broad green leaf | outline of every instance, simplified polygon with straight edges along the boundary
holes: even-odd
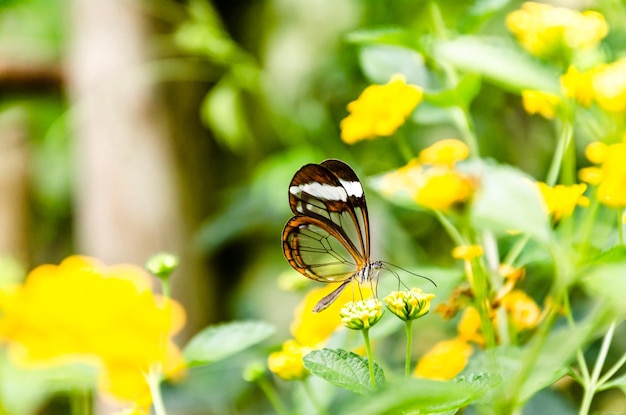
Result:
[[[501,233],[511,231],[518,231],[530,235],[540,241],[545,242],[549,239],[550,229],[548,218],[541,195],[533,179],[521,171],[509,166],[505,166],[487,162],[469,162],[460,164],[459,168],[476,179],[478,186],[471,205],[470,217],[473,225],[477,228],[482,229],[486,228]]]
[[[464,379],[457,381],[450,381],[446,382],[412,378],[403,378],[388,382],[383,388],[372,395],[356,401],[347,408],[342,408],[341,413],[357,413],[361,415],[393,414],[398,413],[425,414],[438,414],[451,413],[470,404],[498,384],[502,380],[497,376],[486,374],[473,376],[471,380]]]
[[[446,61],[461,70],[478,74],[513,91],[519,92],[524,89],[534,89],[557,93],[559,89],[559,73],[556,68],[550,67],[533,58],[514,43],[500,38],[473,36],[462,36],[449,40],[436,40],[434,46],[434,54],[436,58]]]
[[[383,84],[388,82],[394,74],[403,74],[406,78],[407,83],[427,87],[431,84],[429,73],[425,65],[422,55],[414,50],[400,46],[377,44],[373,45],[364,46],[360,51],[359,57],[362,69],[367,77],[374,83]]]
[[[358,394],[364,395],[372,392],[372,390],[367,359],[360,356],[354,353],[339,349],[324,349],[313,351],[304,357],[304,366],[312,373],[339,387],[346,389]],[[376,385],[380,386],[385,382],[385,378],[382,368],[374,362],[374,375]]]
[[[275,332],[275,327],[265,322],[255,321],[238,321],[234,322],[208,327],[193,337],[184,349],[184,356],[190,366],[195,366],[215,362],[235,354],[268,338]]]
[[[593,297],[610,305],[617,314],[614,318],[622,318],[626,317],[626,301],[624,301],[624,293],[626,293],[626,261],[622,256],[622,261],[604,264],[593,267],[589,270],[581,281],[583,286]]]
[[[225,147],[235,152],[240,152],[246,149],[253,134],[247,129],[242,100],[242,92],[236,81],[226,75],[215,85],[207,95],[202,103],[201,112],[202,119],[215,135],[216,140]]]
[[[458,106],[463,108],[467,108],[480,89],[481,83],[481,76],[474,74],[465,74],[460,80],[458,84],[454,89],[450,89],[435,93],[429,92],[425,92],[424,97],[425,101],[429,102],[438,106],[443,107]]]

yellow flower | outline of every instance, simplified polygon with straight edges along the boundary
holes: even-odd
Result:
[[[580,180],[586,183],[593,185],[598,185],[602,180],[602,170],[597,167],[587,167],[579,170],[578,175]]]
[[[538,114],[548,119],[553,119],[556,113],[556,109],[561,99],[558,95],[551,93],[535,90],[522,90],[522,103],[524,108],[528,114]]]
[[[342,319],[342,323],[348,328],[355,330],[359,330],[368,329],[374,325],[379,321],[383,314],[382,303],[375,298],[370,298],[370,299],[346,303],[340,312]]]
[[[412,288],[411,290],[397,291],[390,294],[383,299],[389,310],[403,320],[412,320],[423,316],[429,312],[431,300],[436,296],[432,293],[424,294],[420,288]]]
[[[76,360],[98,363],[101,370],[99,385],[103,391],[122,401],[131,401],[142,407],[150,404],[149,389],[144,377],[154,367],[160,366],[164,375],[174,375],[183,368],[182,355],[171,339],[184,326],[184,311],[179,303],[152,293],[148,274],[140,268],[129,265],[106,267],[91,258],[75,256],[66,259],[59,265],[42,265],[31,272],[23,285],[4,295],[1,302],[0,339],[8,343],[9,354],[17,363],[27,365],[47,365]]]
[[[484,338],[482,333],[482,329],[479,312],[475,307],[470,306],[465,309],[457,326],[458,333],[460,338],[467,342],[471,341],[480,345],[484,344]]]
[[[588,206],[590,200],[583,195],[587,187],[585,184],[577,184],[569,186],[563,185],[556,185],[551,187],[544,183],[538,181],[538,185],[548,209],[548,214],[552,215],[555,222],[565,217],[571,216],[576,206]]]
[[[515,268],[508,264],[501,264],[498,269],[498,273],[506,280],[515,282],[523,278],[525,273],[524,268]]]
[[[432,164],[430,165],[442,164],[448,167],[452,168],[456,162],[466,159],[469,155],[469,148],[465,143],[457,139],[444,139],[436,142],[419,153],[419,160],[424,164]]]
[[[570,66],[567,71],[560,79],[561,89],[566,97],[575,99],[580,104],[586,107],[590,106],[594,98],[594,91],[592,81],[595,70],[580,72],[575,66]]]
[[[371,85],[362,92],[358,99],[348,104],[349,115],[341,121],[341,137],[344,142],[351,144],[370,138],[392,135],[406,120],[422,99],[423,93],[421,89],[414,85],[408,85],[402,75],[394,75],[388,84],[382,85]]]
[[[585,155],[589,161],[595,164],[599,164],[603,163],[606,159],[608,154],[608,147],[605,143],[599,142],[591,142],[585,149]]]
[[[455,339],[441,341],[434,345],[419,361],[414,371],[415,376],[423,378],[439,380],[448,380],[453,378],[463,370],[473,352],[473,347],[462,338],[453,338]]]
[[[502,299],[502,302],[515,328],[519,331],[534,328],[538,324],[541,313],[539,308],[533,299],[521,290],[513,290]]]
[[[315,348],[320,347],[341,324],[340,310],[342,309],[344,304],[354,299],[355,295],[362,296],[365,298],[372,296],[372,291],[368,284],[364,284],[357,287],[356,282],[354,287],[347,287],[343,291],[331,305],[323,313],[313,313],[312,311],[317,302],[334,290],[339,285],[337,284],[331,284],[317,289],[311,290],[297,307],[294,313],[294,319],[290,327],[292,335],[300,344]]]
[[[312,349],[306,346],[302,346],[296,340],[287,340],[283,345],[281,351],[271,353],[268,358],[268,369],[284,380],[292,380],[303,379],[309,374],[303,363],[303,357],[311,351]]]
[[[581,177],[590,183],[599,185],[596,194],[600,202],[610,207],[619,208],[626,207],[626,162],[626,136],[622,142],[609,145],[605,147],[604,145],[595,143],[590,144],[587,148],[586,155],[593,161],[601,163],[600,167],[582,169],[580,172]]]
[[[471,195],[472,189],[471,181],[465,176],[458,171],[446,168],[432,167],[423,172],[420,185],[414,189],[414,200],[419,204],[425,207],[436,210],[448,210],[454,205],[467,201]]]
[[[483,250],[481,246],[477,245],[464,245],[455,247],[452,251],[452,257],[456,259],[461,259],[470,261],[483,255]]]
[[[599,106],[610,112],[620,112],[626,110],[626,59],[621,59],[610,64],[600,66],[594,73],[592,77],[592,83],[595,99]]]
[[[520,9],[512,12],[507,16],[506,21],[507,26],[524,48],[534,55],[543,58],[558,56],[562,50],[594,47],[602,39],[607,35],[609,27],[603,16],[599,13],[592,11],[579,12],[570,9],[554,7],[550,5],[531,2],[525,2]]]

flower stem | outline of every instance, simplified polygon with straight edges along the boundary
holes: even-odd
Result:
[[[147,376],[147,380],[152,398],[153,402],[152,403],[155,415],[167,415],[162,397],[160,385],[161,379],[161,375],[159,370],[154,370],[153,368]]]
[[[70,403],[71,407],[71,415],[90,415],[93,413],[92,396],[89,390],[85,389],[81,389],[79,390],[75,390],[71,395]]]
[[[312,391],[310,386],[307,380],[303,378],[300,382],[305,392],[309,399],[312,403],[315,408],[317,414],[322,415],[326,415],[328,414],[326,410],[320,403],[316,396]]]
[[[561,133],[559,136],[558,141],[546,180],[546,184],[553,187],[557,182],[561,169],[561,165],[567,149],[570,145],[573,134],[573,129],[570,122],[567,121],[563,123]]]
[[[448,218],[440,211],[435,209],[433,211],[435,215],[441,224],[454,242],[458,246],[466,244],[465,240],[456,228]]]
[[[618,209],[617,213],[618,243],[619,245],[623,245],[624,244],[623,225],[622,214],[622,210]]]
[[[275,411],[279,415],[288,415],[289,413],[285,407],[283,403],[276,392],[273,386],[268,380],[265,376],[261,376],[256,382],[268,399]]]
[[[579,412],[579,415],[588,415],[592,400],[600,384],[599,380],[601,371],[607,356],[616,326],[615,320],[613,321],[610,326],[604,338],[596,361],[594,365],[593,371],[589,379],[588,383],[583,385],[584,391],[583,398]]]
[[[371,382],[372,390],[376,390],[376,384],[374,372],[373,362],[373,358],[370,344],[369,333],[369,329],[365,328],[361,330],[363,334],[368,362],[370,378]]]
[[[407,338],[406,358],[405,363],[405,375],[408,377],[411,373],[411,362],[412,340],[412,325],[413,319],[409,319],[405,321],[406,334]]]

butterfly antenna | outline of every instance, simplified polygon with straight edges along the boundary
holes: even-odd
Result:
[[[392,269],[387,266],[387,264],[384,264],[383,268],[388,271],[392,273],[396,278],[398,281],[398,290],[399,292],[400,288],[401,285],[408,290],[409,290],[409,287],[403,282],[402,281],[398,273],[396,272]]]
[[[386,266],[385,268],[391,272],[399,278],[397,274],[388,267],[392,266],[398,269],[407,273],[427,280],[432,283],[437,288],[437,284],[430,278],[413,272],[399,266],[390,263],[385,261],[380,261]]]

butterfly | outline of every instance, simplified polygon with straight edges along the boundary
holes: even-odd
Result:
[[[319,312],[327,308],[352,281],[363,283],[377,280],[383,261],[370,261],[370,229],[367,206],[363,187],[355,172],[345,163],[339,160],[330,159],[318,164],[307,164],[295,173],[289,187],[289,204],[294,215],[286,224],[282,233],[282,243],[284,255],[293,268],[310,279],[327,283],[342,282],[337,288],[318,302],[312,311]]]

